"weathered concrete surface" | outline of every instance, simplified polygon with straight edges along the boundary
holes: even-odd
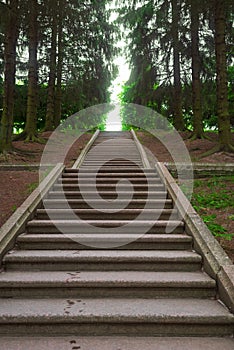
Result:
[[[224,176],[233,175],[234,171],[234,163],[219,164],[203,163],[198,163],[194,162],[192,164],[194,176],[194,178],[206,177],[219,176]],[[173,163],[165,163],[165,165],[170,172],[174,177],[178,177],[178,168],[181,173],[185,172],[185,174],[187,170],[191,168],[191,164],[181,163],[180,163],[176,165]]]
[[[0,338],[0,346],[1,350],[80,350],[157,350],[217,350],[233,350],[234,346],[234,339],[214,338],[191,338],[185,337],[179,338],[175,337],[171,338],[151,337],[80,337],[73,336],[67,337],[25,337],[24,339],[11,336],[13,337],[6,337]]]
[[[134,285],[136,287],[145,287],[145,288],[153,286],[158,287],[163,287],[167,286],[171,287],[192,288],[200,287],[209,288],[214,288],[217,283],[207,275],[201,272],[185,272],[182,274],[179,272],[160,272],[138,271],[109,271],[111,272],[99,271],[98,273],[90,271],[82,271],[77,274],[70,271],[66,272],[58,271],[54,271],[53,273],[45,271],[35,272],[23,272],[5,272],[0,274],[0,288],[9,287],[21,288],[22,287],[53,286],[70,287],[68,286],[85,287],[99,287],[103,285],[107,287],[126,287]]]
[[[53,168],[54,166],[54,164],[18,164],[11,164],[7,165],[0,165],[0,171],[36,171],[40,169],[45,169],[45,170],[49,168]]]
[[[224,300],[226,304],[232,311],[234,314],[234,265],[232,264],[233,265],[223,266],[218,274],[218,280],[219,292],[222,299],[223,300]]]
[[[132,128],[131,132],[133,136],[133,138],[137,147],[138,150],[141,156],[143,165],[144,165],[144,168],[151,168],[150,163],[147,156],[143,146],[142,145],[139,141],[133,129]]]
[[[169,334],[189,336],[202,334],[211,336],[215,333],[218,336],[222,335],[231,336],[233,332],[234,316],[220,304],[215,300],[183,299],[126,299],[122,298],[68,299],[50,298],[50,302],[46,299],[6,299],[0,301],[0,333],[9,335],[17,324],[16,333],[19,329],[20,334],[30,331],[38,332],[43,331],[45,335],[61,335],[62,329],[66,334],[93,335],[102,335],[106,334],[108,328],[112,334],[128,335],[137,335],[140,330],[142,335],[158,335],[162,334],[167,335]]]

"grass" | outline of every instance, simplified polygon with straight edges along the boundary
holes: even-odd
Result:
[[[11,208],[12,212],[15,212],[17,210],[17,206],[15,205],[14,204]]]
[[[217,176],[209,179],[195,180],[194,183],[194,192],[192,198],[192,204],[195,209],[201,216],[204,221],[212,233],[216,237],[221,237],[230,240],[234,237],[234,233],[230,232],[223,225],[223,221],[220,225],[221,218],[220,213],[228,212],[233,209],[234,205],[233,191],[234,181],[234,176],[218,177]],[[234,215],[230,214],[227,218],[225,224],[228,224],[229,222],[234,220]]]
[[[38,182],[32,182],[34,183],[30,183],[27,187],[26,192],[28,195],[32,193],[38,186]]]

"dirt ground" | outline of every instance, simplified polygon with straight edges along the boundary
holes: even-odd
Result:
[[[234,154],[222,152],[216,153],[210,156],[199,159],[199,155],[203,154],[213,148],[217,144],[218,140],[218,135],[214,133],[206,133],[210,140],[206,139],[190,141],[188,138],[189,134],[186,132],[180,134],[188,150],[192,161],[202,163],[234,163]],[[141,132],[137,132],[138,137],[145,147],[152,152],[159,162],[173,162],[171,155],[165,146],[157,139],[149,133]],[[234,142],[234,133],[233,135],[233,144]]]
[[[39,176],[38,171],[0,171],[0,227],[25,200],[39,182]],[[0,165],[4,165],[19,164],[23,165],[30,164],[40,164],[41,157],[45,144],[33,143],[26,143],[22,141],[12,142],[15,150],[6,156],[0,158]],[[80,153],[92,136],[93,134],[89,133],[81,136],[73,145],[67,155],[65,162],[65,166],[71,166],[78,157]],[[43,133],[41,137],[48,139],[51,133]]]
[[[0,227],[4,223],[28,196],[38,182],[38,171],[0,171]],[[21,141],[13,142],[15,150],[9,155],[0,157],[0,165],[7,164],[39,164],[45,144],[33,143],[26,143]],[[205,158],[198,160],[199,155],[209,150],[217,144],[217,135],[211,132],[208,136],[213,141],[205,140],[207,139],[191,141],[187,140],[184,141],[189,152],[192,160],[207,163],[234,163],[234,155],[229,153],[220,152]],[[170,154],[162,143],[149,134],[142,132],[137,132],[139,138],[146,148],[150,150],[159,161],[164,162],[169,162],[173,161]],[[90,133],[82,135],[72,147],[67,156],[65,162],[66,166],[71,166],[92,136]],[[221,244],[234,262],[234,239],[230,241],[218,238]],[[227,213],[220,211],[217,217],[218,223],[225,226]],[[40,136],[46,139],[50,137],[50,133],[45,133]],[[189,134],[183,133],[181,136],[186,139]],[[229,232],[230,227],[227,228]]]

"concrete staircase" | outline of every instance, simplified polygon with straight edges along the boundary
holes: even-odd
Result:
[[[21,337],[18,341],[19,349],[41,349],[48,348],[43,337],[55,337],[49,344],[49,349],[113,349],[188,349],[218,348],[231,349],[233,345],[232,341],[234,318],[227,308],[217,299],[216,282],[203,271],[201,256],[194,251],[192,238],[186,234],[184,225],[160,178],[153,169],[144,169],[141,157],[130,133],[103,133],[99,136],[79,169],[66,169],[50,191],[44,202],[44,207],[38,209],[34,218],[27,225],[26,232],[18,237],[16,247],[4,257],[4,269],[0,275],[0,335],[7,337],[0,340],[0,349],[13,349],[15,345],[12,335]],[[119,195],[118,205],[123,205],[125,209],[115,212],[108,208],[101,212],[104,200],[112,201],[117,198],[116,187]],[[118,182],[122,179],[128,179],[134,188],[134,195],[129,203],[129,184]],[[91,185],[95,173],[99,198],[94,197],[95,187]],[[80,192],[80,185],[89,201],[85,201]],[[144,235],[138,235],[146,226],[149,231]],[[143,209],[145,220],[137,220]],[[122,233],[121,229],[131,223],[131,227]],[[60,232],[56,224],[62,227],[66,234]],[[167,231],[168,226],[175,227],[171,233]],[[103,341],[92,336],[104,336]],[[34,343],[27,336],[34,336]],[[149,191],[151,199],[146,199]],[[112,247],[106,250],[106,244]],[[68,209],[66,201],[72,209]],[[182,339],[170,337],[186,337]],[[225,337],[218,339],[213,337]]]

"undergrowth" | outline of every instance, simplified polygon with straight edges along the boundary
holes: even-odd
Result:
[[[232,188],[231,188],[234,184],[234,176],[218,177],[217,176],[209,179],[202,179],[194,181],[194,192],[192,198],[192,204],[195,209],[201,216],[204,221],[214,236],[224,238],[230,240],[234,237],[234,233],[228,232],[227,229],[218,223],[218,216],[219,210],[226,210],[234,207],[234,201]],[[207,213],[208,209],[213,209],[217,213]],[[230,215],[227,220],[234,220],[234,215]]]

